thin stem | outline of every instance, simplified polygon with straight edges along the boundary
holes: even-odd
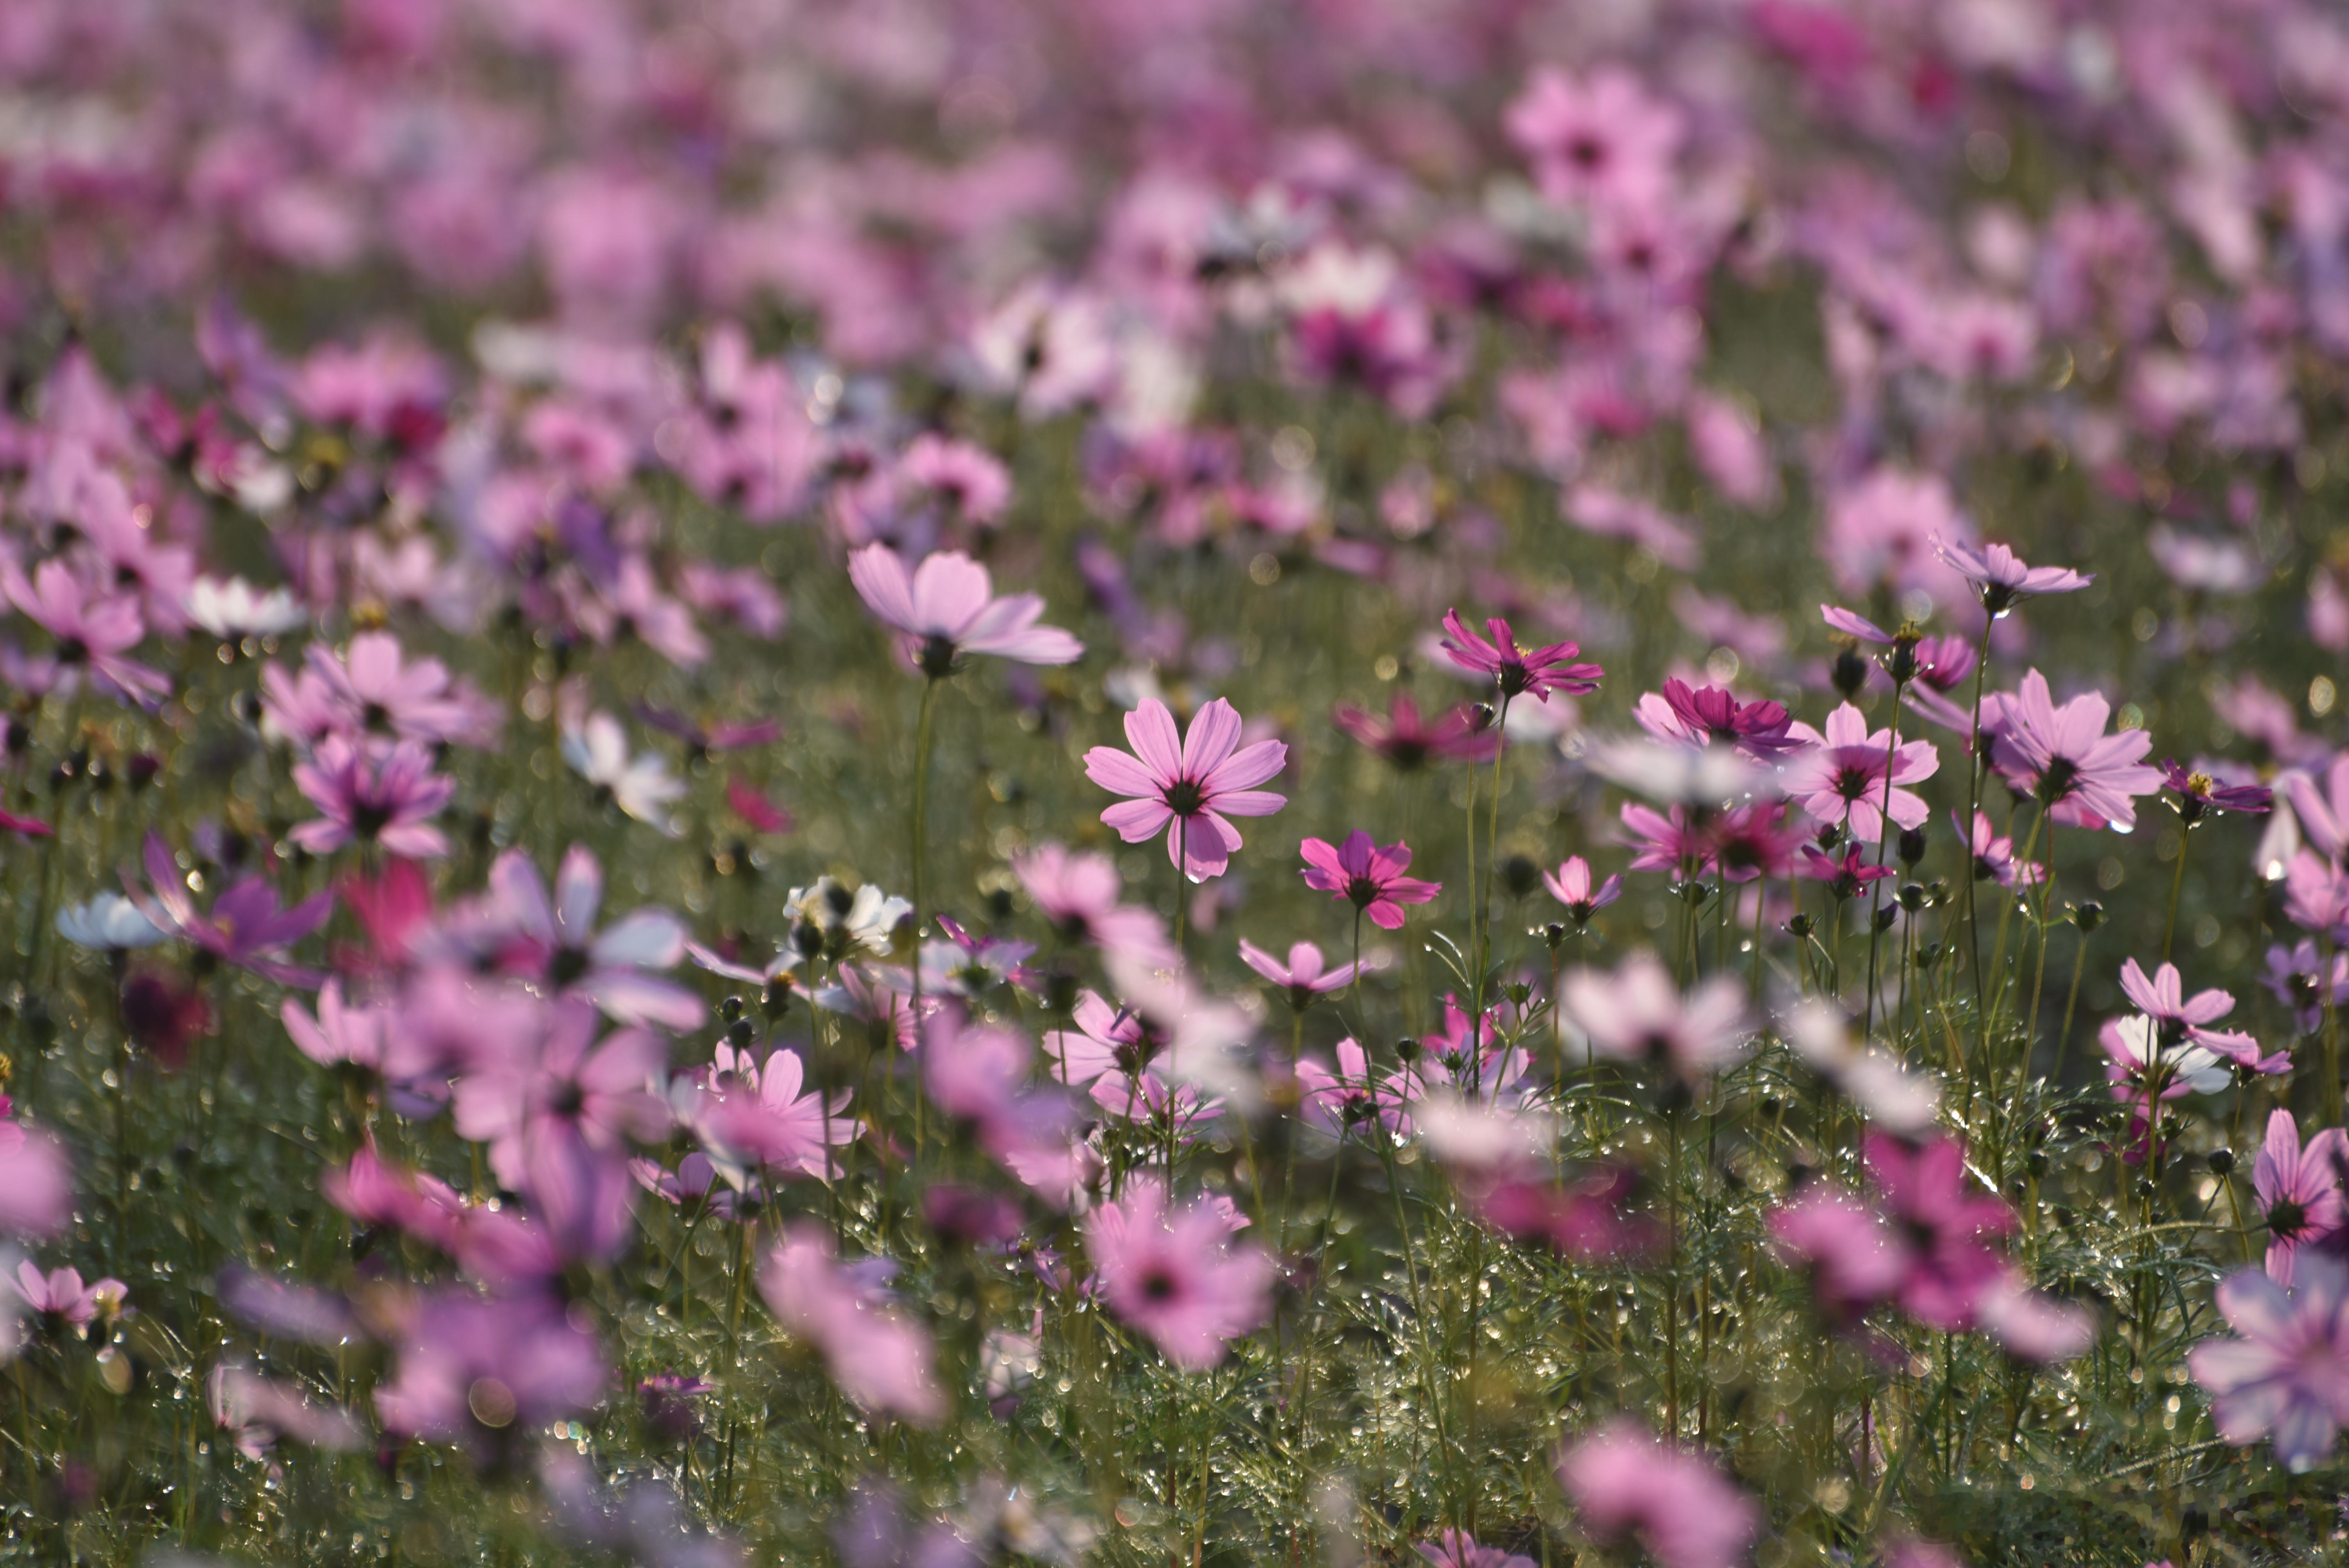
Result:
[[[2068,989],[2066,1006],[2051,1078],[2051,1081],[2060,1087],[2068,1055],[2068,1046],[2085,968],[2085,954],[2087,933],[2084,927],[2079,932],[2074,973]]]
[[[1996,617],[1989,614],[1985,605],[1985,622],[1976,650],[1976,666],[1968,740],[1968,808],[1961,829],[1968,871],[1964,880],[1968,936],[1974,997],[1978,1015],[1984,1011],[1984,996],[1976,913],[1972,848],[1981,780],[1987,760],[1981,736],[1980,716],[1983,693],[1991,634]]]
[[[1896,679],[1885,767],[1884,798],[1881,803],[1878,867],[1885,866],[1891,826],[1889,811],[1894,777],[1900,744],[1900,701],[1906,684]],[[1878,919],[1883,883],[1892,878],[1878,878],[1870,883],[1869,921],[1869,957],[1861,1038],[1866,1039],[1872,1031],[1873,1013],[1878,987],[1878,954],[1881,933]]]
[[[2169,900],[2161,959],[2164,964],[2170,963],[2188,851],[2191,838],[2191,824],[2181,822],[2180,837]]]
[[[2042,881],[2038,924],[2039,937],[2031,1007],[2025,1025],[2021,1078],[2027,1078],[2030,1060],[2038,1026],[2049,937],[2047,916],[2054,880],[2054,862],[2056,826],[2051,819],[2047,823],[2044,866]]]

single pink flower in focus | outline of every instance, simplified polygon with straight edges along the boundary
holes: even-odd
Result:
[[[1444,651],[1462,670],[1492,676],[1504,698],[1530,693],[1537,701],[1546,701],[1553,691],[1578,695],[1595,691],[1604,672],[1599,665],[1573,662],[1581,650],[1572,640],[1526,650],[1518,645],[1509,623],[1496,616],[1486,621],[1490,642],[1467,629],[1456,610],[1450,610],[1442,623],[1449,634],[1441,642]]]
[[[2163,782],[2161,771],[2140,761],[2152,746],[2152,737],[2142,729],[2104,734],[2111,707],[2100,694],[2086,693],[2058,707],[2053,702],[2045,677],[2035,668],[2025,675],[2018,694],[1994,694],[1984,701],[1983,727],[1992,733],[1992,763],[2013,788],[2040,800],[2053,821],[2091,829],[2135,827],[2134,797],[2155,793]]]
[[[1717,744],[1734,748],[1763,762],[1796,748],[1799,743],[1790,737],[1791,721],[1785,706],[1770,700],[1741,703],[1728,689],[1710,686],[1694,688],[1678,678],[1667,678],[1661,693],[1643,694],[1634,710],[1634,719],[1651,735],[1666,743],[1701,748]]]
[[[2291,1111],[2280,1108],[2271,1113],[2253,1172],[2254,1192],[2271,1235],[2264,1264],[2269,1275],[2288,1288],[2295,1283],[2295,1262],[2302,1249],[2337,1233],[2349,1214],[2343,1197],[2344,1174],[2349,1174],[2349,1137],[2340,1128],[2324,1128],[2303,1142]]]
[[[1203,1199],[1171,1211],[1164,1185],[1156,1177],[1137,1177],[1130,1181],[1121,1201],[1102,1203],[1084,1217],[1085,1242],[1099,1271],[1102,1296],[1116,1315],[1151,1338],[1176,1365],[1194,1371],[1216,1365],[1226,1357],[1228,1341],[1252,1332],[1269,1316],[1274,1264],[1260,1248],[1231,1246],[1229,1222],[1216,1205]]]
[[[1886,815],[1902,830],[1920,826],[1930,813],[1923,799],[1904,786],[1930,778],[1938,769],[1938,752],[1930,741],[1910,740],[1894,747],[1889,727],[1870,732],[1858,708],[1846,702],[1828,716],[1824,733],[1800,722],[1792,726],[1792,734],[1809,746],[1789,763],[1783,780],[1787,794],[1820,822],[1847,824],[1856,842],[1875,842],[1882,838]]]
[[[2234,999],[2229,992],[2211,987],[2186,999],[2177,966],[2164,963],[2149,979],[2133,957],[2126,960],[2120,979],[2124,995],[2154,1024],[2167,1046],[2188,1041],[2250,1071],[2272,1071],[2253,1036],[2241,1031],[2219,1030],[2207,1026],[2234,1010]]]
[[[1634,1536],[1661,1568],[1733,1568],[1754,1539],[1761,1522],[1759,1508],[1711,1460],[1701,1454],[1665,1446],[1630,1418],[1616,1418],[1563,1451],[1557,1465],[1560,1482],[1580,1515],[1584,1529],[1604,1543]]]
[[[1556,872],[1543,872],[1543,883],[1578,924],[1587,924],[1598,911],[1619,899],[1622,882],[1620,876],[1611,874],[1594,887],[1591,868],[1582,857],[1573,855],[1561,863]]]
[[[886,1305],[886,1296],[852,1267],[843,1267],[835,1260],[831,1234],[821,1225],[804,1222],[792,1225],[767,1258],[758,1278],[760,1292],[779,1323],[789,1333],[811,1345],[823,1357],[835,1384],[855,1403],[876,1414],[895,1416],[917,1426],[934,1426],[946,1415],[947,1399],[933,1373],[934,1344],[926,1330]]]
[[[294,780],[322,815],[295,827],[288,836],[296,844],[314,854],[325,855],[350,844],[378,845],[388,853],[413,860],[438,859],[448,854],[447,838],[429,823],[454,795],[455,780],[434,772],[431,753],[420,743],[403,740],[378,756],[336,734],[323,740],[310,760],[294,767]]]
[[[900,556],[885,545],[874,543],[854,552],[848,563],[852,583],[870,611],[881,621],[906,635],[914,661],[924,675],[936,680],[950,673],[962,654],[987,655],[1030,665],[1063,665],[1082,655],[1084,645],[1064,629],[1035,624],[1045,607],[1040,594],[1021,593],[995,598],[988,570],[959,551],[927,555],[910,574]]]
[[[1412,851],[1403,843],[1378,847],[1365,830],[1355,830],[1337,847],[1315,837],[1304,840],[1299,850],[1309,867],[1301,873],[1307,885],[1349,902],[1382,929],[1399,930],[1406,922],[1402,905],[1430,903],[1441,890],[1441,883],[1402,876],[1412,861]]]
[[[1193,882],[1222,874],[1243,841],[1227,816],[1269,816],[1287,803],[1284,796],[1255,788],[1278,774],[1287,762],[1287,747],[1275,739],[1239,748],[1242,720],[1228,702],[1217,697],[1195,714],[1187,734],[1179,734],[1166,705],[1150,697],[1125,717],[1124,727],[1133,754],[1097,745],[1086,754],[1086,774],[1095,784],[1131,799],[1104,811],[1101,820],[1129,843],[1143,842],[1167,828],[1169,858]]]

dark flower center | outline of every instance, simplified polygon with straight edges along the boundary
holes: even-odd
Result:
[[[87,662],[89,656],[89,651],[85,642],[78,637],[66,637],[57,645],[56,655],[59,663],[64,665],[78,665]]]
[[[589,968],[589,956],[584,950],[574,947],[563,947],[555,951],[549,964],[549,976],[557,985],[566,985],[581,977]]]
[[[1567,151],[1569,161],[1582,170],[1594,171],[1606,161],[1607,150],[1605,143],[1594,135],[1577,136],[1568,146]]]
[[[1141,1276],[1139,1283],[1141,1294],[1145,1300],[1154,1304],[1172,1301],[1180,1294],[1179,1284],[1171,1271],[1162,1266],[1154,1266],[1146,1270]]]
[[[2079,779],[2079,766],[2074,759],[2058,756],[2051,760],[2042,775],[2037,792],[2042,804],[2052,804],[2066,798],[2075,789]]]
[[[923,674],[932,679],[940,679],[952,673],[957,649],[952,640],[943,635],[934,634],[926,638],[917,655],[917,664]]]
[[[1350,880],[1346,888],[1346,894],[1357,908],[1365,908],[1379,900],[1383,891],[1381,884],[1369,877],[1357,875]]]
[[[565,1120],[577,1118],[585,1109],[585,1096],[583,1088],[575,1081],[563,1080],[555,1085],[550,1093],[548,1103],[550,1113]]]
[[[2270,1207],[2267,1213],[2267,1223],[2271,1233],[2280,1238],[2290,1239],[2299,1234],[2308,1224],[2307,1212],[2302,1205],[2290,1199],[2282,1199]]]
[[[1847,800],[1857,800],[1869,794],[1875,782],[1871,769],[1858,767],[1849,767],[1841,770],[1837,776],[1836,787],[1838,794]]]
[[[1164,788],[1163,800],[1168,809],[1179,816],[1186,817],[1197,814],[1205,805],[1205,793],[1199,782],[1185,777]]]
[[[354,805],[351,811],[351,824],[354,836],[363,840],[374,840],[389,823],[393,814],[388,807],[377,802],[361,802]]]

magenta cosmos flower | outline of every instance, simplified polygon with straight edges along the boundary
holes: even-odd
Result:
[[[2302,1249],[2337,1232],[2348,1217],[2342,1189],[2344,1171],[2349,1173],[2349,1137],[2339,1128],[2324,1128],[2303,1143],[2291,1111],[2280,1109],[2271,1112],[2264,1142],[2254,1164],[2253,1187],[2271,1236],[2264,1261],[2268,1275],[2288,1287],[2295,1283],[2296,1261]]]
[[[1579,1513],[1584,1529],[1603,1542],[1634,1535],[1661,1568],[1730,1568],[1741,1560],[1760,1527],[1758,1507],[1706,1457],[1664,1445],[1630,1418],[1617,1418],[1562,1452],[1557,1468],[1560,1482]]]
[[[1880,841],[1886,816],[1904,830],[1922,825],[1930,812],[1922,798],[1904,787],[1931,777],[1938,769],[1938,751],[1930,741],[1906,741],[1895,748],[1889,727],[1870,733],[1858,708],[1846,702],[1829,715],[1823,733],[1797,722],[1791,732],[1809,746],[1789,763],[1783,780],[1787,793],[1821,823],[1846,823],[1856,841]]]
[[[1448,634],[1441,643],[1445,653],[1462,670],[1492,676],[1504,698],[1529,693],[1538,701],[1546,701],[1554,691],[1576,695],[1595,691],[1604,672],[1599,665],[1574,662],[1579,652],[1578,645],[1570,641],[1527,649],[1518,646],[1508,621],[1495,616],[1486,622],[1490,642],[1468,630],[1455,610],[1448,611],[1443,624]]]
[[[1418,1543],[1414,1551],[1434,1568],[1537,1568],[1532,1559],[1495,1547],[1483,1546],[1466,1532],[1446,1529],[1432,1542]]]
[[[1962,1143],[1942,1135],[1920,1147],[1873,1130],[1863,1140],[1864,1160],[1879,1194],[1879,1208],[1909,1246],[1908,1269],[1896,1295],[1900,1309],[1926,1326],[1952,1331],[1971,1328],[1984,1296],[2006,1277],[2004,1261],[1987,1243],[2014,1229],[2014,1212],[2000,1199],[1969,1190]]]
[[[1403,843],[1378,847],[1365,830],[1355,830],[1337,847],[1317,838],[1308,838],[1299,847],[1308,866],[1301,873],[1307,885],[1350,902],[1381,929],[1399,930],[1406,921],[1402,905],[1426,903],[1441,891],[1441,883],[1402,876],[1412,861],[1412,851]]]
[[[0,576],[0,586],[18,611],[47,632],[56,642],[52,656],[65,675],[76,676],[86,671],[95,686],[124,700],[152,708],[171,691],[171,682],[160,673],[123,655],[144,638],[146,629],[136,599],[109,595],[75,574],[63,562],[53,560],[41,563],[28,581],[12,562]]]
[[[283,949],[323,925],[333,913],[336,897],[332,888],[321,892],[290,908],[281,908],[277,893],[259,874],[244,877],[218,896],[209,913],[200,911],[165,840],[150,831],[144,846],[144,865],[150,886],[142,889],[124,874],[124,887],[132,903],[160,930],[188,942],[225,963],[243,967],[285,985],[316,985],[320,978],[316,973],[283,961]]]
[[[1661,693],[1644,694],[1635,707],[1633,717],[1649,734],[1666,743],[1702,748],[1715,743],[1738,748],[1757,760],[1767,761],[1799,746],[1790,736],[1791,720],[1785,707],[1772,700],[1742,703],[1727,689],[1711,686],[1694,688],[1676,677],[1665,680]]]
[[[2332,1453],[2338,1427],[2349,1422],[2349,1272],[2335,1259],[2313,1253],[2298,1261],[2296,1284],[2289,1289],[2257,1269],[2245,1268],[2230,1276],[2217,1290],[2217,1305],[2240,1337],[2206,1340],[2192,1349],[2187,1361],[2195,1381],[2215,1395],[2211,1416],[2221,1438],[2232,1446],[2245,1447],[2265,1435],[2271,1439],[2276,1459],[2295,1473],[2303,1472]]]
[[[585,1412],[600,1401],[609,1378],[594,1334],[576,1309],[567,1312],[552,1299],[484,1299],[454,1288],[436,1292],[410,1309],[397,1338],[397,1375],[375,1392],[378,1413],[387,1432],[398,1438],[459,1443],[486,1460],[552,1420]]]
[[[1286,745],[1273,739],[1238,748],[1243,721],[1226,700],[1215,698],[1195,714],[1186,735],[1179,734],[1167,706],[1153,697],[1127,715],[1123,723],[1133,755],[1107,747],[1092,748],[1085,758],[1088,779],[1116,794],[1133,798],[1104,811],[1101,820],[1129,843],[1143,843],[1171,825],[1168,840],[1169,859],[1194,881],[1222,874],[1243,841],[1227,816],[1268,816],[1287,804],[1285,796],[1254,788],[1278,775],[1288,760]]]
[[[1205,1369],[1225,1359],[1227,1341],[1248,1334],[1267,1319],[1275,1267],[1260,1248],[1231,1246],[1229,1209],[1201,1199],[1177,1210],[1170,1209],[1163,1182],[1151,1176],[1131,1181],[1121,1202],[1101,1203],[1084,1218],[1085,1243],[1099,1271],[1102,1297],[1119,1317],[1152,1339],[1170,1359],[1186,1369]]]
[[[454,780],[434,772],[431,753],[419,743],[403,740],[378,756],[338,735],[324,739],[309,761],[295,766],[293,779],[321,813],[320,818],[297,825],[288,836],[296,844],[314,854],[326,854],[350,844],[380,845],[386,851],[415,860],[441,858],[449,851],[446,838],[429,823],[454,794]]]
[[[2073,593],[2089,586],[2094,577],[2062,568],[2029,566],[2006,545],[1993,542],[1979,547],[1937,540],[1934,552],[1941,562],[1973,585],[1986,611],[1995,618],[2025,598],[2035,595]]]
[[[897,552],[876,542],[852,554],[848,570],[856,591],[875,617],[907,636],[911,656],[923,674],[936,680],[948,675],[962,653],[987,655],[1031,665],[1066,665],[1081,655],[1084,645],[1065,629],[1036,624],[1045,606],[1040,594],[1021,593],[994,598],[989,573],[966,554],[953,551],[928,554],[910,574]]]
[[[2111,710],[2106,697],[2095,693],[2083,694],[2059,707],[2053,703],[2046,678],[2035,669],[2027,673],[2017,694],[1995,694],[1997,722],[1986,711],[1983,727],[1993,734],[1992,762],[2011,785],[2042,801],[2053,821],[2095,830],[2109,826],[2130,830],[2135,824],[2134,797],[2153,793],[2162,786],[2160,771],[2139,761],[2150,748],[2153,738],[2142,729],[2104,734]]]

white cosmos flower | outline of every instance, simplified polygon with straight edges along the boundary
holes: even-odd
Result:
[[[674,838],[681,832],[667,809],[687,792],[687,785],[670,774],[666,758],[651,751],[631,758],[624,728],[610,714],[599,711],[589,715],[579,728],[564,730],[560,747],[566,764],[594,785],[607,790],[623,812]]]
[[[307,613],[288,591],[281,587],[263,593],[241,576],[222,580],[206,576],[197,578],[184,599],[190,617],[200,626],[223,641],[233,642],[251,635],[274,635],[302,626],[308,618]]]
[[[57,917],[56,928],[62,936],[79,946],[103,951],[129,951],[165,942],[167,934],[148,919],[129,899],[117,892],[99,892],[86,902],[62,910]]]

